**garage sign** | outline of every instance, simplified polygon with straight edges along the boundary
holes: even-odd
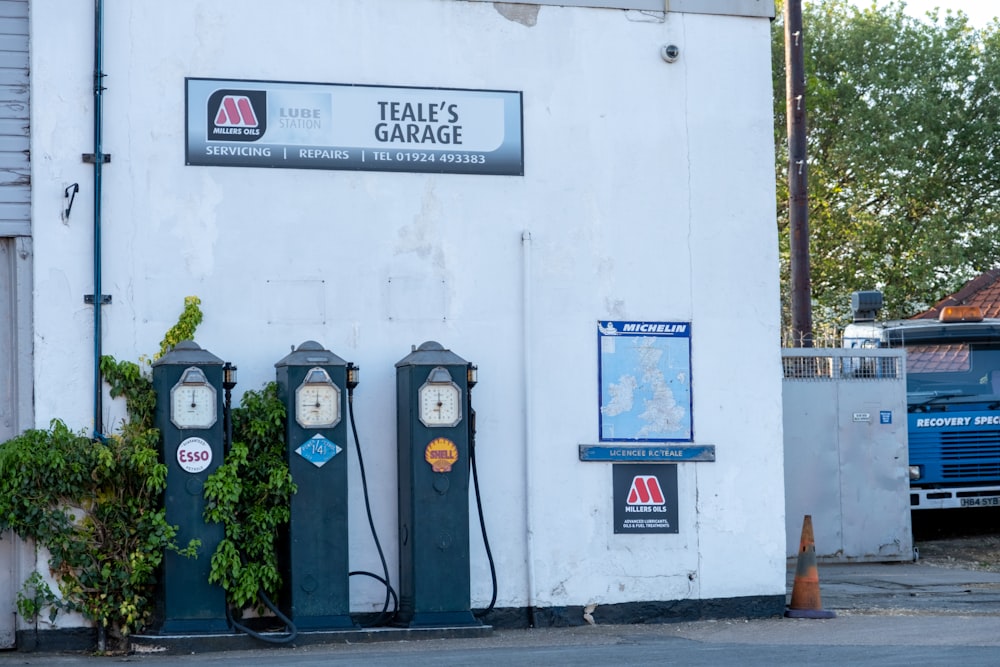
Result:
[[[514,91],[403,87],[188,78],[186,82],[186,164],[197,166],[253,167],[504,175],[523,175],[522,94]]]

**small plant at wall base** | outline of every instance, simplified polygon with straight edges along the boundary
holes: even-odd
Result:
[[[24,583],[17,595],[16,607],[19,614],[30,622],[34,622],[40,613],[45,609],[49,610],[48,618],[50,622],[54,622],[61,607],[59,598],[54,594],[40,573],[35,569]]]
[[[212,558],[209,580],[223,587],[232,606],[239,611],[251,606],[259,613],[264,613],[264,604],[257,595],[261,591],[274,600],[281,586],[276,547],[279,528],[290,520],[290,497],[296,490],[285,458],[284,423],[286,416],[284,405],[279,399],[277,384],[271,381],[260,391],[248,391],[242,396],[241,407],[233,409],[233,442],[224,462],[205,482],[205,520],[224,524],[225,535]]]

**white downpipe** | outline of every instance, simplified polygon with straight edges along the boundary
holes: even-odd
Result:
[[[532,294],[532,239],[530,231],[524,230],[522,234],[522,328],[524,427],[524,474],[525,490],[524,494],[526,546],[526,601],[530,626],[534,626],[535,589],[534,548],[533,542],[534,532],[532,493],[534,486],[531,458],[534,428],[533,419],[532,354],[531,335],[533,319]]]

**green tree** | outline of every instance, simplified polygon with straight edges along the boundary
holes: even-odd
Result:
[[[858,289],[881,289],[886,297],[885,317],[905,317],[922,311],[976,275],[997,265],[1000,247],[1000,55],[1000,37],[994,24],[983,30],[972,29],[964,13],[932,14],[922,20],[906,15],[903,3],[860,9],[843,0],[811,1],[803,7],[809,175],[809,218],[813,317],[818,339],[840,328],[849,318],[849,294]],[[784,29],[780,8],[772,32],[778,213],[783,283],[788,284],[789,235],[785,98]],[[786,315],[789,294],[783,294]]]

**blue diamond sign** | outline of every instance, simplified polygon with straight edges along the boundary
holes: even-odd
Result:
[[[319,468],[342,451],[342,448],[318,433],[303,443],[295,452]]]

